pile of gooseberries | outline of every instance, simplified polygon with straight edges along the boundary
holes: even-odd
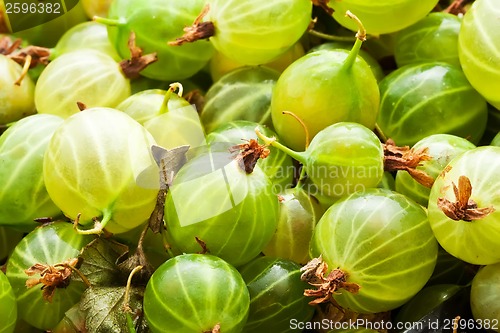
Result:
[[[324,0],[94,0],[24,3],[0,0],[0,333],[135,333],[368,332],[373,333],[500,332],[500,65],[500,4],[494,0],[400,0],[396,1]]]

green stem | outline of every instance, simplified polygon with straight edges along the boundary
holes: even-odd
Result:
[[[87,287],[91,287],[91,284],[87,277],[78,269],[76,267],[69,265],[66,266],[68,267],[78,275],[86,286]]]
[[[78,226],[79,221],[80,217],[81,214],[78,214],[78,215],[74,222],[74,228],[75,230],[78,234],[87,235],[101,234],[103,231],[108,222],[112,219],[112,212],[110,211],[105,211],[103,217],[101,221],[96,220],[94,223],[94,227],[90,229],[84,230],[86,229],[79,229]]]
[[[296,191],[297,191],[302,188],[302,187],[304,184],[304,182],[306,174],[306,170],[305,165],[302,165],[301,171],[299,177],[299,178],[295,187]]]
[[[167,92],[166,92],[159,111],[159,115],[165,114],[169,112],[168,103],[170,99],[173,92],[172,89],[168,89]]]
[[[48,60],[51,61],[55,60],[60,54],[58,53],[60,52],[58,52],[56,47],[52,47],[54,48],[49,48],[49,53]]]
[[[131,310],[129,303],[130,303],[130,290],[132,286],[132,279],[135,274],[143,268],[143,266],[139,265],[134,268],[130,273],[127,280],[126,287],[124,295],[124,301],[123,308],[126,312],[130,312]]]
[[[127,312],[125,313],[127,322],[127,327],[129,331],[129,333],[137,333],[137,332],[134,325],[133,321],[129,312]]]
[[[343,64],[343,68],[348,69],[350,69],[353,65],[359,53],[360,47],[361,49],[362,41],[359,39],[357,39],[348,56],[345,60]]]
[[[170,89],[172,89],[172,91],[178,90],[177,96],[181,97],[183,96],[183,85],[179,82],[174,82],[169,85]]]
[[[349,11],[347,11],[346,16],[354,20],[358,25],[358,31],[356,35],[356,41],[348,56],[345,60],[343,64],[342,68],[346,69],[350,69],[353,65],[358,55],[361,48],[362,44],[366,39],[366,31],[363,25],[359,19],[353,14]]]
[[[30,67],[32,59],[32,56],[28,54],[26,57],[22,71],[20,75],[14,83],[14,85],[19,86],[21,85],[23,80],[26,76]]]
[[[174,93],[177,89],[178,91],[177,95],[182,98],[183,91],[183,87],[181,83],[177,82],[174,83],[170,84],[170,87],[166,93],[161,106],[159,113],[161,115],[169,112],[168,105],[168,103],[171,97],[172,93]]]
[[[307,126],[303,120],[294,113],[289,111],[283,111],[282,114],[287,115],[289,115],[295,118],[300,124],[303,128],[305,136],[305,149],[306,151],[310,143],[310,135]]]
[[[122,19],[112,19],[103,17],[95,16],[93,17],[93,21],[109,26],[118,26],[125,25],[126,23],[126,21]]]
[[[351,42],[355,40],[355,37],[349,36],[340,36],[332,35],[320,32],[313,29],[312,29],[308,31],[309,34],[316,37],[330,41],[347,42]]]
[[[375,132],[380,139],[383,143],[387,143],[388,139],[386,135],[384,134],[382,130],[378,124],[379,123],[375,123]]]
[[[297,152],[291,149],[276,141],[276,138],[270,138],[261,133],[257,127],[255,130],[256,135],[263,141],[265,145],[272,146],[284,152],[301,163],[304,164],[306,163],[306,153],[304,152]]]
[[[135,273],[136,273],[144,267],[139,265],[134,268],[131,272],[128,277],[124,295],[124,302],[123,307],[122,307],[126,315],[127,325],[128,328],[130,333],[136,333],[132,318],[131,318],[130,314],[132,310],[129,303],[130,303],[130,290],[132,287],[132,279]]]

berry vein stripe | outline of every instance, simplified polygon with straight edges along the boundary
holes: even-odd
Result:
[[[40,147],[47,144],[47,140],[37,140],[39,141],[32,140],[27,136],[26,141],[33,142],[34,145],[30,147],[28,153],[23,155],[23,158],[19,162],[18,167],[14,169],[8,178],[7,182],[3,185],[3,189],[10,188],[14,188],[15,182],[19,182],[19,174],[24,171],[24,164],[33,162],[32,155],[38,155],[40,151]],[[18,149],[18,146],[13,146],[12,148],[3,152],[0,156],[0,160],[2,159],[2,155],[8,155],[14,150]],[[3,197],[9,193],[6,191],[0,191],[0,201],[2,201]],[[32,131],[32,136],[40,137],[36,132],[36,130]],[[38,129],[41,131],[46,130],[41,125]],[[41,177],[42,183],[37,186],[43,186],[43,178]],[[7,140],[4,144],[8,144]]]
[[[428,228],[428,223],[426,219],[424,219],[418,224],[417,224],[411,228],[407,228],[396,236],[385,242],[380,244],[376,247],[371,249],[368,253],[363,256],[359,257],[355,256],[350,257],[356,257],[357,261],[350,263],[350,267],[354,268],[359,265],[359,272],[372,268],[373,266],[367,266],[367,264],[362,262],[368,259],[368,262],[371,256],[376,256],[379,250],[383,252],[388,246],[390,248],[391,242],[397,242],[399,238],[404,238],[408,234],[413,232],[417,229],[423,228]],[[406,254],[406,251],[400,251],[391,256],[377,262],[374,266],[376,266],[398,257],[398,256]],[[373,239],[366,239],[359,243],[358,244],[359,248],[362,248],[365,243],[370,243]],[[371,238],[377,238],[379,234],[386,232],[382,229],[376,234]],[[429,240],[422,244],[429,244]],[[412,251],[413,251],[414,247],[411,247]],[[432,242],[433,239],[429,237]],[[426,247],[421,245],[420,247]]]
[[[361,225],[357,226],[357,230],[352,229],[355,227],[354,223],[350,223],[351,232],[349,233],[350,237],[347,243],[340,248],[336,245],[334,248],[336,252],[334,257],[339,257],[339,261],[344,264],[349,261],[350,254],[355,250],[352,249],[358,248],[358,244],[356,240],[360,239],[360,235],[363,231],[367,224],[370,224],[373,217],[377,212],[381,208],[374,207],[370,214],[366,217],[364,221]],[[338,214],[342,216],[342,211],[344,211],[346,205],[349,206],[349,202],[345,201],[340,209],[337,210]],[[363,210],[359,209],[361,210],[357,210],[352,219],[353,221],[358,220],[358,215],[363,213]],[[379,207],[385,205],[391,199],[385,198],[380,202]],[[343,253],[342,257],[338,256]],[[338,218],[336,215],[334,218]],[[381,230],[378,231],[381,232]]]
[[[474,52],[473,54],[470,49],[467,47],[462,47],[461,50],[463,54],[467,55],[472,62],[474,58],[474,65],[483,69],[488,72],[493,73],[491,74],[496,74],[500,73],[500,69],[497,62],[489,61],[479,61],[479,60]],[[500,59],[500,54],[498,56]],[[486,59],[481,59],[484,60]]]
[[[162,298],[161,294],[158,293],[158,288],[161,288],[161,286],[156,286],[156,284],[152,282],[152,289],[153,293],[157,295],[156,298],[158,302],[157,308],[162,308],[169,314],[173,317],[181,324],[185,327],[190,329],[194,332],[199,330],[199,328],[190,318],[185,318],[187,314],[176,314],[177,311],[176,304],[167,302],[166,300]],[[180,276],[179,279],[183,279]],[[161,325],[160,323],[157,325]]]
[[[476,15],[474,22],[475,27],[477,28],[478,32],[477,36],[481,36],[481,43],[484,48],[485,46],[491,50],[491,52],[495,54],[498,60],[500,57],[500,51],[495,43],[490,39],[485,37],[490,35],[489,31],[491,27],[484,26],[491,21],[490,20],[480,19]],[[490,6],[489,11],[491,16],[491,20],[494,20],[496,16],[500,15],[500,11],[495,11],[498,7],[498,2],[494,5]],[[497,67],[494,68],[497,69]],[[497,27],[498,29],[498,24]]]
[[[181,265],[174,265],[174,269],[176,274],[179,278],[177,282],[179,283],[181,292],[184,296],[183,298],[191,309],[191,314],[190,319],[196,319],[197,324],[193,327],[202,327],[202,320],[199,315],[199,312],[196,306],[193,302],[191,295],[189,291],[189,287],[186,287],[185,282],[184,274],[182,273],[185,271],[180,271],[179,269]],[[210,281],[210,270],[204,270],[204,277],[208,281]]]
[[[464,86],[457,88],[448,90],[435,94],[433,94],[427,98],[416,104],[410,109],[401,117],[399,118],[399,122],[403,122],[408,118],[412,116],[412,112],[416,110],[422,106],[431,102],[434,100],[450,95],[466,91],[474,91],[472,87],[468,86]],[[464,114],[463,112],[460,114]],[[393,127],[397,127],[399,126],[395,126]]]
[[[496,239],[500,238],[500,231],[496,228],[491,228],[486,226],[491,222],[491,215],[484,219],[471,222],[457,221],[452,221],[442,212],[440,220],[433,223],[433,228],[442,234],[442,242],[453,244],[454,248],[464,247],[463,244],[467,244],[466,249],[469,249],[468,253],[486,253],[488,250],[485,244],[494,243]],[[495,206],[500,196],[500,192],[499,188],[495,186],[491,186],[491,179],[495,179],[500,166],[499,159],[490,159],[488,154],[476,154],[477,150],[471,150],[463,154],[475,154],[474,158],[467,159],[467,163],[463,162],[454,166],[451,171],[455,175],[465,175],[470,179],[472,186],[472,194],[471,199],[475,201],[479,207],[484,207]],[[483,224],[485,228],[475,228],[475,237],[469,237],[470,232],[468,230],[479,224]],[[450,225],[454,228],[451,232],[448,228]],[[480,198],[485,198],[485,201],[479,201]],[[457,237],[460,233],[464,237]],[[479,168],[476,166],[487,166]],[[498,214],[498,212],[494,212],[491,214]],[[478,197],[478,190],[480,194]]]

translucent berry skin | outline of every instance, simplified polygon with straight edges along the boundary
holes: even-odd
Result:
[[[333,50],[322,50],[310,53],[302,57],[289,66],[280,76],[273,91],[271,103],[271,113],[274,129],[285,145],[295,150],[301,151],[305,149],[306,136],[300,123],[293,117],[283,114],[283,111],[288,111],[293,113],[304,122],[309,132],[311,139],[321,130],[330,125],[339,122],[357,122],[371,129],[374,128],[379,106],[380,96],[378,84],[370,66],[359,55],[351,66],[343,66],[350,52],[339,48]]]
[[[465,152],[454,158],[439,175],[434,183],[429,196],[428,213],[430,223],[434,233],[441,246],[450,254],[468,263],[479,265],[486,265],[500,262],[500,254],[497,250],[500,245],[500,198],[498,194],[497,177],[497,172],[500,167],[500,148],[493,146],[482,146]],[[473,221],[455,220],[447,216],[438,203],[438,199],[446,199],[453,203],[457,201],[453,185],[459,187],[459,179],[462,175],[469,179],[472,189],[469,199],[476,203],[478,208],[485,208],[492,207],[494,211],[482,218]]]
[[[177,81],[191,77],[203,68],[208,62],[213,54],[213,46],[204,40],[196,43],[188,43],[181,46],[172,46],[167,43],[183,35],[183,29],[191,25],[202,10],[206,2],[205,0],[170,1],[167,5],[163,0],[120,0],[111,2],[108,18],[120,22],[113,26],[107,26],[110,39],[120,55],[124,59],[130,59],[130,52],[128,42],[131,32],[135,33],[137,46],[146,54],[157,53],[158,60],[141,71],[142,76],[152,79],[164,81]]]
[[[65,53],[77,50],[86,49],[94,49],[105,53],[111,56],[117,62],[123,60],[119,55],[109,39],[109,38],[106,26],[100,23],[93,21],[86,21],[76,25],[65,32],[58,41],[56,45],[51,51],[50,59],[53,59]]]
[[[427,137],[421,140],[411,148],[416,151],[425,150],[425,154],[431,159],[420,162],[416,169],[424,172],[434,179],[438,177],[441,172],[452,159],[461,153],[477,147],[473,143],[463,138],[457,136],[446,134],[435,134]],[[398,171],[396,175],[395,184],[396,191],[409,197],[425,207],[427,207],[430,192],[430,188],[423,185],[418,182],[406,171]]]
[[[500,263],[485,266],[480,269],[472,281],[470,299],[472,313],[477,322],[483,323],[482,328],[489,328],[495,331],[499,332],[498,324],[500,320],[500,307],[498,301],[498,297],[500,290]]]
[[[57,288],[50,303],[43,298],[43,292],[40,285],[30,288],[26,288],[26,282],[30,277],[24,272],[34,264],[53,265],[62,263],[70,259],[78,257],[82,248],[92,240],[91,236],[80,235],[75,232],[71,223],[56,221],[33,230],[19,242],[8,261],[6,274],[10,282],[17,299],[18,313],[19,318],[38,329],[47,330],[54,328],[64,316],[65,312],[80,300],[82,294],[86,287],[83,282],[70,279],[67,288]],[[41,277],[37,274],[33,278]]]
[[[357,0],[335,0],[328,3],[329,6],[334,9],[333,17],[342,25],[354,31],[358,30],[356,24],[344,15],[348,9],[361,20],[369,34],[387,34],[395,32],[405,28],[415,23],[426,16],[437,4],[439,0],[424,0],[420,1],[406,0],[395,1],[391,0],[382,0],[377,2]]]
[[[36,112],[34,99],[35,85],[30,76],[25,76],[20,85],[15,85],[16,80],[18,80],[22,73],[22,67],[11,59],[4,55],[0,54],[0,87],[0,125],[16,121],[22,118],[33,114]]]
[[[126,78],[117,62],[109,55],[103,52],[91,49],[85,49],[71,52],[61,55],[47,65],[38,79],[35,89],[35,103],[38,113],[51,114],[66,118],[79,112],[78,102],[82,103],[87,107],[115,107],[130,95],[130,81]]]
[[[308,148],[304,153],[306,173],[313,183],[317,185],[321,194],[334,198],[339,198],[357,191],[363,191],[369,188],[375,188],[381,181],[384,173],[382,144],[376,135],[366,127],[357,123],[349,122],[340,122],[329,126],[319,132],[311,142]]]
[[[420,140],[430,135],[437,134],[450,134],[466,138],[476,145],[485,131],[488,115],[487,104],[485,100],[471,85],[460,68],[441,62],[434,62],[407,65],[396,70],[385,77],[380,83],[380,107],[377,119],[377,123],[385,136],[394,140],[398,146],[413,145]]]
[[[183,98],[172,92],[161,89],[146,89],[132,95],[119,104],[116,108],[126,113],[144,126],[151,134],[159,146],[168,149],[172,149],[184,145],[188,145],[192,148],[205,145],[205,133],[198,113],[195,107]],[[166,105],[164,99],[168,98]]]
[[[212,85],[205,96],[205,103],[201,111],[200,117],[205,128],[208,133],[225,124],[230,121],[243,120],[256,122],[272,128],[271,113],[271,99],[276,82],[279,77],[279,73],[271,69],[263,67],[243,67],[230,72],[222,77]]]
[[[228,154],[227,145],[223,151],[212,150],[201,153],[184,165],[176,176],[166,198],[165,209],[165,224],[171,239],[170,244],[184,253],[195,253],[201,250],[196,238],[202,241],[211,254],[218,256],[237,267],[246,263],[258,256],[271,239],[276,229],[279,210],[278,197],[274,191],[273,183],[257,164],[252,173],[248,174],[241,169],[239,161],[235,160],[234,155]]]
[[[274,131],[255,122],[242,120],[237,120],[223,124],[215,129],[207,135],[207,144],[214,144],[228,143],[234,145],[240,145],[251,139],[258,140],[255,129],[258,128],[267,136],[271,137],[275,135]],[[275,185],[277,192],[282,192],[284,189],[292,187],[295,171],[292,158],[285,153],[273,147],[268,147],[270,152],[269,156],[264,159],[260,159],[257,163],[262,170],[266,173]]]
[[[223,260],[215,256],[206,254],[183,254],[168,260],[155,271],[148,282],[144,295],[144,313],[152,333],[167,333],[210,332],[219,323],[221,332],[235,333],[241,332],[248,316],[250,299],[249,293],[241,274],[232,266]]]
[[[43,169],[45,183],[50,197],[66,216],[74,220],[78,217],[81,225],[92,225],[95,219],[102,221],[109,232],[120,233],[134,228],[146,222],[154,209],[159,185],[159,171],[151,153],[151,146],[156,143],[149,132],[142,126],[123,112],[109,108],[91,108],[67,118],[54,134],[45,153]]]
[[[491,104],[497,109],[500,109],[500,97],[498,93],[500,89],[500,73],[497,66],[500,62],[500,55],[496,42],[500,37],[500,23],[498,19],[500,12],[498,4],[495,0],[480,0],[474,2],[463,18],[462,25],[459,35],[459,58],[464,72],[471,85]]]
[[[359,292],[354,294],[341,289],[333,297],[341,306],[362,313],[373,313],[387,311],[401,306],[417,293],[428,282],[437,261],[438,244],[430,227],[425,210],[413,201],[398,193],[383,189],[369,189],[363,192],[358,192],[339,200],[328,209],[317,224],[311,243],[311,258],[321,256],[330,269],[339,268],[347,274],[347,282],[357,283],[360,287]]]
[[[372,54],[362,49],[359,50],[359,55],[370,67],[377,81],[380,81],[385,75],[381,66]],[[321,50],[329,50],[340,49],[349,50],[353,47],[352,43],[348,42],[327,42],[314,47],[307,53],[309,53]]]
[[[461,67],[458,54],[458,37],[462,22],[460,18],[452,14],[441,12],[433,12],[421,20],[405,29],[400,31],[395,35],[394,50],[394,55],[398,68],[410,64],[428,62],[445,62],[457,67]]]
[[[308,300],[303,294],[308,287],[307,283],[300,280],[300,265],[292,261],[275,257],[263,256],[253,260],[239,269],[240,272],[247,285],[250,295],[250,303],[249,316],[243,332],[251,333],[262,332],[284,333],[290,331],[290,319],[295,319],[299,322],[305,322],[310,321],[314,312],[314,308],[308,304]]]
[[[266,247],[263,251],[264,255],[277,257],[290,260],[300,264],[305,264],[310,260],[309,253],[309,247],[313,232],[317,222],[325,210],[320,205],[319,201],[309,193],[307,189],[299,188],[288,188],[280,193],[280,214],[276,231],[273,237]]]
[[[311,21],[312,3],[308,0],[277,0],[270,2],[266,0],[247,1],[229,0],[208,0],[210,8],[204,20],[212,22],[215,28],[214,36],[209,39],[216,49],[227,57],[245,65],[257,65],[269,63],[283,54],[298,41],[305,32]]]
[[[8,279],[4,273],[0,270],[0,322],[2,323],[2,327],[0,329],[0,333],[13,333],[14,331],[17,319],[17,307],[16,298]]]
[[[62,124],[63,119],[57,116],[44,114],[36,114],[23,118],[10,127],[0,137],[0,207],[0,225],[11,227],[21,231],[28,232],[38,226],[34,219],[48,216],[55,217],[61,214],[60,210],[50,197],[46,189],[43,177],[43,157],[54,131]]]

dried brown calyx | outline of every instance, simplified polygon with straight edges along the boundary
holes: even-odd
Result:
[[[29,277],[39,274],[41,278],[31,278],[26,281],[26,287],[31,288],[39,284],[42,284],[43,297],[46,301],[51,302],[57,288],[66,288],[69,284],[71,279],[70,279],[73,269],[78,263],[78,258],[73,258],[62,263],[51,266],[51,265],[37,263],[24,271]]]
[[[22,40],[18,39],[12,40],[10,37],[6,36],[0,39],[0,54],[5,55],[23,67],[21,74],[14,83],[15,85],[20,86],[28,73],[28,70],[40,64],[47,65],[49,61],[50,49],[36,46],[30,46],[21,49],[20,47]]]
[[[478,208],[477,203],[470,199],[472,192],[472,188],[469,177],[464,176],[460,176],[458,182],[458,188],[454,182],[452,184],[456,200],[455,203],[445,198],[438,198],[438,206],[446,216],[456,221],[461,221],[459,220],[470,222],[484,218],[496,210],[492,207],[488,207]]]
[[[209,21],[207,22],[202,22],[203,18],[205,17],[211,7],[207,4],[202,11],[194,21],[192,26],[186,27],[183,29],[184,35],[178,38],[174,41],[168,42],[168,45],[175,46],[179,46],[188,43],[203,39],[207,39],[211,37],[215,34],[215,27],[213,23]]]
[[[263,159],[269,156],[270,151],[267,145],[263,145],[259,144],[257,140],[251,139],[245,143],[233,146],[229,149],[231,153],[236,152],[240,152],[235,158],[239,163],[242,170],[243,170],[248,174],[252,173],[258,160],[261,158]]]
[[[304,295],[310,297],[315,297],[315,299],[309,302],[310,305],[314,305],[330,301],[333,294],[337,294],[339,289],[343,289],[351,293],[355,294],[359,292],[360,287],[357,283],[347,282],[347,276],[345,272],[339,269],[333,269],[327,276],[328,266],[323,260],[321,256],[310,261],[301,269],[302,274],[300,279],[307,282],[312,286],[316,287],[316,289],[307,289],[304,291]]]
[[[29,68],[32,68],[40,64],[42,65],[46,65],[50,62],[49,58],[51,53],[50,49],[38,46],[28,46],[19,50],[15,51],[8,55],[11,59],[18,63],[18,64],[23,65],[26,63],[27,59],[31,59],[30,60]]]
[[[313,5],[316,6],[317,6],[325,10],[325,12],[329,14],[330,15],[332,15],[334,12],[333,8],[329,7],[328,4],[330,0],[312,0]]]
[[[417,167],[420,166],[422,161],[430,160],[431,158],[427,153],[427,148],[416,150],[408,146],[398,147],[392,139],[388,139],[386,143],[383,145],[384,153],[384,170],[390,172],[401,170],[407,171],[411,177],[424,186],[431,188],[435,178],[430,177],[428,174],[421,170],[418,170]]]
[[[18,38],[18,39],[13,40],[8,36],[4,36],[0,38],[0,54],[7,55],[8,55],[19,49],[22,42],[22,40]]]
[[[131,54],[131,59],[121,61],[120,64],[123,72],[127,78],[132,79],[139,77],[141,71],[151,64],[158,60],[157,53],[155,52],[150,54],[144,55],[142,49],[136,45],[136,36],[134,32],[131,32],[128,42],[128,46]]]

